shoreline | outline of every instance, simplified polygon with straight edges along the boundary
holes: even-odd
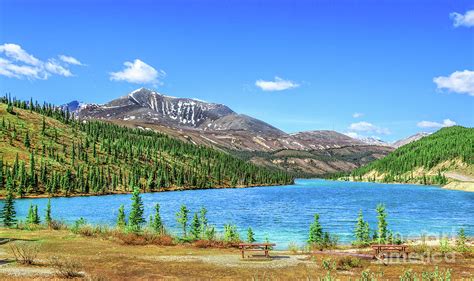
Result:
[[[54,198],[64,198],[83,197],[100,196],[123,195],[131,194],[134,191],[112,191],[114,192],[102,193],[93,193],[95,194],[87,193],[75,193],[66,195],[64,194],[30,194],[20,197],[15,197],[15,200],[28,199]],[[144,192],[140,190],[140,194],[150,193],[173,192],[183,191],[198,190],[221,189],[233,189],[254,188],[267,186],[272,187],[279,186],[294,185],[294,180],[293,183],[285,184],[258,184],[246,186],[222,186],[202,188],[175,187],[164,190],[160,190],[146,191]],[[6,195],[2,194],[0,196],[0,200],[4,200]]]
[[[337,179],[325,179],[328,180],[338,181],[345,182],[352,182],[369,183],[386,184],[397,185],[395,184],[402,185],[414,185],[422,187],[424,186],[435,187],[446,190],[452,190],[468,192],[474,192],[474,183],[472,182],[467,182],[453,181],[443,186],[444,185],[437,185],[433,184],[427,185],[419,183],[413,183],[391,182],[370,181],[366,181],[362,180],[362,181],[352,179],[346,180],[339,178]],[[471,186],[464,187],[465,184],[470,184]]]

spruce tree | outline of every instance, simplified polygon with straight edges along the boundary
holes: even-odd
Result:
[[[30,148],[31,145],[28,130],[25,135],[24,143],[25,147]]]
[[[38,205],[34,205],[33,214],[33,223],[36,224],[40,224],[40,219],[38,209]]]
[[[155,214],[153,219],[152,226],[153,230],[161,234],[163,231],[163,226],[160,214],[160,205],[157,203],[155,206]]]
[[[378,226],[377,233],[378,242],[382,244],[386,242],[388,233],[387,224],[386,218],[387,216],[384,204],[378,204],[376,208],[378,222]]]
[[[206,232],[208,225],[207,213],[207,209],[204,207],[203,206],[200,210],[200,220],[201,230],[201,234],[204,234]]]
[[[117,225],[118,228],[123,229],[126,227],[126,217],[124,209],[124,205],[121,205],[118,210]]]
[[[2,220],[5,227],[11,227],[15,225],[16,223],[16,215],[14,203],[14,196],[12,192],[8,191],[4,201],[4,204],[1,215]]]
[[[368,245],[370,241],[370,231],[368,222],[365,221],[363,217],[362,210],[360,210],[358,216],[358,218],[354,233],[356,239],[355,244],[358,245],[365,246],[363,245]]]
[[[30,203],[29,210],[28,208],[27,220],[26,220],[28,224],[34,224],[35,219],[34,208],[33,204]]]
[[[252,243],[256,241],[254,237],[254,233],[251,227],[248,227],[247,234],[247,241],[248,243]]]
[[[310,226],[308,243],[311,244],[321,244],[323,241],[323,230],[321,225],[319,221],[320,216],[318,215],[320,214],[315,214],[313,223]]]
[[[198,213],[195,213],[193,217],[193,219],[191,223],[191,234],[193,239],[196,240],[200,238],[201,230],[201,226],[199,218]]]
[[[49,197],[48,200],[48,201],[45,212],[45,223],[49,226],[50,226],[52,221],[51,212],[51,202]]]
[[[185,205],[181,205],[180,211],[176,213],[176,218],[179,225],[181,225],[183,232],[183,238],[187,237],[187,231],[188,215],[189,211]]]
[[[132,196],[131,201],[132,199],[132,204],[129,217],[128,226],[132,232],[139,232],[141,229],[142,224],[146,221],[145,220],[143,216],[144,212],[144,208],[143,204],[138,187],[135,187]]]

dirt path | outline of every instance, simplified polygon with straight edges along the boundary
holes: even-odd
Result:
[[[260,260],[257,258],[246,260],[242,260],[238,254],[209,255],[193,256],[144,256],[143,259],[150,260],[170,262],[202,262],[225,267],[259,268],[266,269],[284,268],[294,266],[301,264],[315,264],[310,262],[309,256],[305,255],[289,255],[282,253],[275,252],[272,256],[272,259],[268,260],[264,259]]]

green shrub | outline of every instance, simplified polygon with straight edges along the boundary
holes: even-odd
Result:
[[[328,271],[330,271],[336,269],[336,262],[331,258],[324,258],[322,261],[322,268]]]

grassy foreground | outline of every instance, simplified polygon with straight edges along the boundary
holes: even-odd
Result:
[[[339,253],[290,251],[286,252],[272,252],[274,259],[267,261],[240,261],[240,252],[234,248],[200,248],[193,244],[168,246],[148,245],[129,245],[110,237],[85,237],[66,230],[38,230],[34,231],[0,228],[0,279],[19,280],[38,278],[62,278],[52,260],[73,261],[73,268],[79,273],[77,278],[89,280],[176,279],[260,280],[376,280],[360,278],[365,274],[379,280],[415,280],[400,278],[416,273],[421,277],[422,272],[434,272],[437,266],[442,273],[447,269],[451,270],[451,280],[469,280],[474,277],[474,255],[456,255],[455,262],[448,260],[431,261],[431,262],[416,260],[391,262],[387,265],[371,260],[355,259],[351,262]],[[39,245],[38,255],[30,266],[15,261],[11,249],[19,240],[24,241],[19,243]],[[363,249],[341,249],[342,251],[366,251]],[[332,279],[328,279],[329,272]]]

